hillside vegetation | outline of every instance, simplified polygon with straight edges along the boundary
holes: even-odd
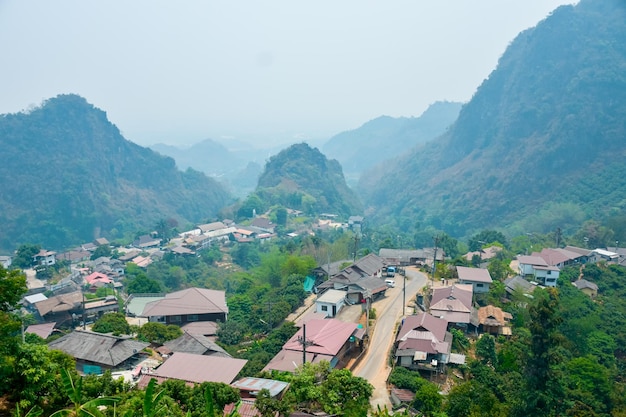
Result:
[[[335,160],[329,160],[316,148],[312,148],[304,143],[292,145],[269,159],[259,179],[257,188],[253,196],[267,205],[278,205],[304,211],[309,214],[330,213],[345,217],[360,214],[362,210],[362,206],[357,196],[346,184],[340,164]],[[260,208],[256,207],[258,213]]]
[[[589,218],[601,219],[619,213],[626,203],[626,167],[623,163],[626,146],[626,10],[623,2],[616,0],[601,1],[583,0],[577,5],[561,7],[534,28],[521,33],[507,49],[496,68],[461,111],[458,120],[442,138],[416,149],[391,167],[368,172],[360,181],[361,197],[370,204],[366,211],[375,221],[414,226],[415,219],[456,236],[466,236],[482,228],[499,227],[514,234],[530,231],[544,232],[557,227],[567,228]]]
[[[365,171],[386,160],[404,154],[417,145],[433,139],[442,134],[457,119],[462,104],[454,102],[435,102],[419,117],[405,117],[395,118],[387,116],[382,116],[368,122],[356,129],[340,133],[331,138],[322,148],[325,155],[340,162],[347,180],[357,179]]]
[[[151,230],[158,220],[172,218],[181,223],[201,220],[214,216],[220,208],[229,202],[229,196],[221,186],[197,171],[189,170],[182,172],[176,169],[174,161],[124,139],[115,125],[107,120],[106,113],[89,104],[84,98],[74,95],[61,95],[45,102],[42,106],[26,113],[0,115],[0,146],[3,151],[0,166],[0,181],[3,185],[0,194],[0,222],[3,232],[0,236],[0,248],[15,248],[16,244],[30,242],[61,249],[103,236],[113,239],[144,229]]]

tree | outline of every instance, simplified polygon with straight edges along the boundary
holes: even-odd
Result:
[[[104,257],[111,257],[112,253],[112,248],[108,245],[99,245],[94,251],[90,258],[92,260],[99,259],[97,258]]]
[[[121,313],[114,312],[105,314],[96,321],[91,329],[95,332],[102,333],[112,333],[115,335],[130,334],[130,326],[126,320],[125,316]]]
[[[563,380],[559,366],[564,360],[560,347],[563,342],[563,337],[559,331],[559,326],[563,321],[558,313],[559,309],[559,300],[557,290],[552,288],[542,292],[535,291],[535,303],[529,307],[530,318],[529,329],[531,333],[531,342],[529,355],[525,365],[526,383],[526,397],[523,404],[527,415],[541,416],[556,415],[562,414]]]
[[[258,394],[255,401],[255,406],[260,413],[262,417],[275,417],[277,414],[281,416],[283,415],[287,415],[289,411],[289,405],[285,402],[276,398],[271,397],[269,390],[263,388]]]
[[[437,385],[426,381],[419,389],[416,393],[414,401],[412,403],[413,407],[422,412],[424,416],[431,417],[442,410],[443,396],[438,391]]]
[[[504,260],[496,259],[492,259],[487,268],[491,276],[494,280],[503,281],[516,273],[510,268],[510,262]]]
[[[470,251],[477,251],[486,246],[495,243],[497,243],[507,248],[507,240],[505,236],[500,232],[493,230],[484,230],[479,233],[471,237],[468,244]]]
[[[33,257],[39,253],[41,249],[41,245],[29,244],[23,244],[18,247],[16,252],[16,256],[13,258],[12,265],[22,269],[30,268],[34,263]]]
[[[53,417],[60,416],[67,417],[97,417],[105,415],[97,408],[103,406],[109,406],[120,400],[115,397],[101,397],[84,402],[82,387],[82,378],[79,377],[75,382],[69,371],[63,368],[61,371],[61,377],[66,394],[72,403],[72,407],[68,409],[59,410],[50,415]]]
[[[156,322],[148,322],[138,329],[137,336],[140,340],[151,343],[162,344],[170,340],[174,340],[182,335],[182,330],[177,325],[168,325]]]
[[[25,274],[18,270],[7,271],[4,267],[0,265],[0,312],[8,312],[16,309],[22,297],[27,291]]]
[[[451,237],[444,233],[439,234],[439,245],[443,250],[447,257],[455,258],[460,254],[458,245],[459,243],[457,239]]]
[[[454,349],[460,352],[465,352],[469,348],[470,344],[469,340],[461,330],[455,328],[451,328],[451,333],[453,337],[452,346]]]
[[[475,350],[476,354],[479,358],[483,364],[490,365],[495,368],[497,364],[497,355],[496,351],[495,338],[491,335],[487,334],[483,334],[476,343]]]
[[[154,280],[147,277],[145,273],[141,273],[134,278],[129,279],[126,284],[126,289],[128,294],[147,293],[160,293],[162,290],[160,283]]]
[[[288,217],[287,209],[283,207],[280,207],[276,209],[276,221],[277,225],[282,226],[286,226]]]
[[[36,405],[43,405],[44,398],[48,404],[58,402],[53,398],[56,393],[62,389],[56,376],[62,368],[75,366],[73,359],[64,353],[51,351],[44,345],[37,345],[22,343],[17,349],[13,372],[10,379],[5,379],[5,382],[12,391],[12,395],[21,407],[26,408]]]
[[[321,388],[321,400],[324,411],[330,414],[334,414],[341,413],[346,416],[358,417],[366,415],[369,408],[369,400],[373,392],[373,387],[367,380],[352,375],[350,371],[346,369],[333,369],[322,383]]]

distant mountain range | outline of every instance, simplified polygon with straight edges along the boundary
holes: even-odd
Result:
[[[431,226],[460,237],[484,228],[498,228],[515,233],[546,231],[578,225],[585,219],[599,219],[622,213],[626,206],[626,67],[626,4],[620,0],[582,0],[575,6],[562,6],[534,28],[522,32],[507,49],[496,68],[462,109],[455,124],[438,140],[418,147],[394,164],[373,170],[362,176],[359,186],[363,201],[367,202],[366,214],[375,222],[399,225],[420,223],[420,227]]]
[[[0,148],[3,152],[0,167],[0,249],[11,250],[21,243],[36,243],[50,248],[61,249],[102,236],[114,239],[143,230],[151,231],[159,220],[175,218],[182,227],[188,222],[206,221],[213,218],[222,207],[231,201],[231,197],[222,186],[198,171],[190,170],[182,172],[177,169],[173,159],[158,154],[124,139],[117,128],[106,118],[106,113],[89,104],[84,98],[76,95],[60,95],[45,102],[42,106],[27,113],[7,114],[0,116]]]
[[[339,161],[348,180],[355,183],[363,172],[378,164],[406,153],[414,147],[441,135],[457,118],[463,104],[454,102],[437,102],[431,105],[420,117],[405,117],[395,118],[387,116],[382,116],[368,122],[356,129],[340,133],[334,136],[322,146],[322,150],[328,157]]]
[[[229,192],[239,197],[244,197],[249,193],[253,191],[257,184],[258,178],[262,171],[263,165],[270,156],[279,152],[283,146],[260,149],[249,144],[231,139],[220,142],[212,139],[206,139],[186,148],[159,143],[149,147],[163,155],[174,158],[178,167],[184,170],[189,167],[202,172],[215,179],[227,188]]]
[[[279,205],[313,214],[329,213],[338,215],[346,219],[351,215],[360,215],[362,211],[362,205],[358,197],[346,184],[340,164],[335,160],[329,160],[316,148],[312,148],[307,144],[301,143],[290,146],[269,159],[259,179],[255,193],[269,205]]]

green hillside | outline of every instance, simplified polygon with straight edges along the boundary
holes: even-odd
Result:
[[[312,148],[304,143],[292,145],[269,159],[262,174],[259,178],[256,194],[272,206],[278,204],[289,208],[298,209],[317,214],[324,213],[331,213],[347,217],[362,213],[362,206],[357,196],[346,184],[340,165],[336,160],[329,160],[316,148]]]
[[[371,203],[366,213],[379,222],[407,224],[408,219],[417,219],[423,225],[431,225],[460,237],[480,229],[498,227],[512,232],[545,231],[558,227],[566,228],[587,218],[600,218],[621,212],[626,204],[626,167],[623,163],[626,145],[626,4],[617,0],[582,0],[578,5],[561,7],[534,28],[521,33],[503,54],[497,67],[478,89],[471,101],[461,110],[458,120],[441,139],[416,149],[393,167],[365,174],[359,184],[365,200]]]
[[[181,223],[202,220],[215,215],[219,209],[229,202],[229,196],[216,182],[195,171],[179,172],[172,160],[124,139],[117,128],[107,120],[106,113],[89,104],[81,97],[74,95],[61,95],[46,101],[41,107],[26,113],[0,115],[0,146],[3,150],[0,168],[0,223],[3,231],[0,235],[0,248],[14,249],[17,244],[28,242],[55,248],[61,248],[91,240],[99,235],[113,239],[147,228],[153,228],[158,220],[172,218]]]
[[[415,146],[435,138],[443,133],[457,119],[462,104],[453,102],[435,102],[419,117],[405,117],[395,118],[387,116],[382,116],[368,122],[356,129],[340,133],[331,138],[322,148],[325,155],[340,162],[347,179],[357,179],[364,171],[381,162],[398,156],[407,152]]]

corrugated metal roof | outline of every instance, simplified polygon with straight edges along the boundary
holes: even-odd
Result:
[[[207,356],[180,352],[176,352],[169,358],[158,368],[154,371],[154,375],[162,378],[183,380],[183,381],[199,383],[206,382],[222,382],[227,384],[231,383],[247,362],[247,360],[213,356]]]
[[[313,344],[306,347],[307,352],[316,353],[333,356],[337,354],[341,348],[348,340],[357,328],[357,323],[352,323],[344,322],[334,319],[326,319],[322,320],[316,319],[311,319],[306,324],[306,340]],[[303,337],[303,329],[299,329],[294,336],[287,341],[283,347],[283,349],[302,352],[302,345],[298,340]]]
[[[472,304],[472,297],[473,289],[471,285],[456,284],[448,287],[434,288],[431,303],[431,305],[434,305],[441,300],[446,299],[457,299],[461,301],[467,308],[471,308]]]
[[[226,304],[225,292],[217,290],[198,288],[195,287],[171,293],[166,295],[164,299],[152,302],[146,305],[141,316],[164,316],[194,314],[228,313],[228,308]]]
[[[466,281],[486,283],[492,283],[492,279],[488,270],[480,268],[472,268],[460,266],[457,266],[458,277],[460,281]]]
[[[55,321],[51,323],[47,323],[41,324],[31,325],[26,328],[25,332],[35,334],[44,339],[46,339],[50,336],[53,331],[56,324]]]
[[[335,304],[343,300],[346,296],[346,292],[341,290],[329,289],[317,298],[316,302],[319,302]]]
[[[176,339],[169,341],[164,344],[165,347],[173,352],[180,352],[214,356],[231,357],[225,350],[215,343],[202,335],[198,334],[194,334],[184,333],[183,335]]]
[[[446,321],[433,316],[427,313],[420,313],[416,315],[411,315],[406,317],[398,334],[396,341],[406,338],[409,333],[413,331],[425,329],[430,333],[438,340],[444,341],[447,325]]]
[[[302,350],[299,351],[287,350],[283,348],[263,369],[263,371],[277,370],[279,371],[294,372],[298,367],[302,365]],[[322,361],[332,362],[333,356],[329,355],[317,354],[307,351],[306,356],[306,363],[318,363]]]
[[[241,391],[245,391],[254,396],[263,389],[267,389],[269,392],[271,397],[276,397],[288,387],[289,383],[282,381],[262,378],[246,377],[232,383],[231,386],[237,388]]]
[[[48,344],[49,348],[60,350],[78,359],[110,366],[116,366],[128,359],[149,345],[150,344],[130,339],[126,339],[97,333],[81,331],[75,331]]]

